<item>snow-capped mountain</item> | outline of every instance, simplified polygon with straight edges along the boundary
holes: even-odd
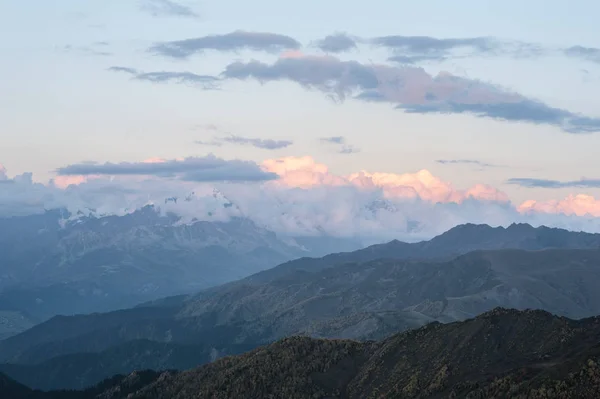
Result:
[[[0,219],[0,307],[23,310],[40,320],[55,314],[100,311],[133,305],[139,302],[164,296],[191,292],[237,279],[301,256],[321,255],[324,249],[314,251],[290,237],[281,237],[245,217],[228,215],[226,219],[219,216],[223,209],[239,213],[239,208],[216,190],[211,197],[214,201],[214,222],[209,214],[204,220],[188,220],[167,211],[164,206],[149,205],[136,211],[120,216],[96,216],[92,212],[73,215],[64,210],[49,211],[43,214]],[[207,201],[206,197],[194,198],[193,194],[182,202],[198,200]],[[175,199],[168,199],[166,205],[174,203]]]

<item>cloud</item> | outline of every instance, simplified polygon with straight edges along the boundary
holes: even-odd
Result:
[[[0,180],[0,217],[41,213],[49,209],[65,208],[76,218],[86,215],[98,216],[128,214],[147,205],[153,205],[161,212],[173,213],[181,217],[180,223],[190,223],[196,220],[226,221],[233,217],[246,217],[282,236],[330,235],[338,237],[357,237],[371,243],[397,239],[415,241],[429,238],[461,223],[486,223],[494,226],[522,222],[596,232],[600,232],[600,201],[586,195],[572,195],[563,200],[547,201],[527,201],[519,206],[511,204],[503,193],[483,183],[462,190],[424,170],[403,174],[361,171],[347,175],[337,175],[310,156],[269,159],[262,162],[259,169],[263,173],[274,173],[280,178],[259,184],[247,184],[248,180],[253,181],[257,165],[253,168],[243,168],[241,175],[239,165],[226,161],[226,165],[212,159],[190,162],[188,158],[173,160],[150,158],[143,162],[103,165],[86,163],[70,168],[73,173],[94,172],[115,172],[115,165],[121,174],[75,175],[59,176],[55,178],[83,176],[66,185],[34,183],[30,173],[10,177],[4,172],[5,180]],[[234,173],[238,177],[245,175],[245,180],[224,181]],[[175,174],[178,178],[166,179],[161,176]],[[139,173],[155,173],[147,176]]]
[[[461,58],[477,56],[494,56],[503,55],[515,58],[525,58],[538,57],[543,55],[549,50],[537,44],[518,41],[501,40],[491,37],[453,38],[440,39],[428,36],[407,36],[393,35],[373,38],[369,41],[374,46],[387,48],[395,54],[387,60],[404,64],[412,64],[427,61],[444,61],[451,58]]]
[[[519,101],[511,102],[487,103],[468,103],[442,102],[423,104],[401,104],[396,107],[408,113],[439,113],[454,114],[467,113],[475,116],[517,122],[554,125],[569,133],[588,133],[600,131],[600,118],[594,118],[578,115],[563,109],[554,108],[540,102],[522,97]]]
[[[448,183],[434,176],[429,171],[424,170],[414,173],[397,174],[391,173],[372,173],[363,171],[344,176],[335,175],[330,173],[326,165],[318,163],[310,156],[303,157],[288,157],[263,161],[263,169],[280,175],[276,184],[304,188],[319,186],[350,186],[365,189],[377,189],[382,191],[383,195],[387,198],[420,199],[436,203],[460,203],[470,198],[480,200],[503,202],[509,202],[508,197],[503,193],[489,186],[481,184],[465,190],[457,190]]]
[[[371,44],[380,47],[384,47],[392,51],[395,55],[387,59],[390,61],[402,64],[413,64],[425,61],[431,61],[440,62],[452,57],[458,56],[457,51],[461,50],[470,52],[469,55],[475,55],[488,54],[501,50],[502,44],[495,39],[486,37],[440,39],[427,36],[404,36],[395,35],[389,36],[376,37],[370,40]]]
[[[307,89],[320,91],[340,101],[344,100],[349,96],[365,101],[385,102],[395,104],[397,108],[409,113],[451,113],[455,114],[468,113],[478,117],[484,117],[508,121],[552,125],[570,133],[583,133],[600,131],[600,118],[587,117],[565,110],[551,107],[543,103],[485,82],[456,76],[446,72],[431,77],[423,68],[405,66],[399,67],[384,65],[367,65],[354,61],[342,61],[332,56],[305,56],[289,58],[280,58],[273,65],[258,61],[242,62],[235,62],[227,66],[221,75],[225,79],[254,79],[262,83],[287,80],[295,82]]]
[[[129,162],[96,164],[86,163],[74,164],[60,168],[56,171],[59,176],[84,176],[91,175],[102,176],[106,175],[111,176],[125,175],[130,176],[153,176],[165,178],[175,178],[186,181],[208,182],[213,181],[265,181],[275,179],[277,175],[261,170],[258,165],[250,161],[232,160],[225,160],[211,155],[203,157],[190,157],[179,160],[166,160],[156,159],[145,162]]]
[[[233,136],[225,137],[221,140],[230,143],[245,145],[249,145],[257,148],[270,150],[286,148],[293,144],[293,141],[289,140],[276,140],[268,139],[250,138],[232,135]]]
[[[245,137],[231,134],[215,125],[209,124],[200,126],[204,130],[216,132],[225,136],[221,137],[214,137],[211,141],[202,140],[198,140],[194,143],[209,146],[216,146],[220,147],[227,143],[232,144],[251,146],[261,149],[272,150],[286,148],[294,144],[292,140],[281,140],[265,139]]]
[[[423,62],[424,61],[431,61],[440,62],[446,60],[447,57],[443,55],[414,55],[410,56],[406,55],[396,55],[388,58],[388,61],[397,63],[402,64],[407,64],[411,65]]]
[[[63,51],[73,53],[77,53],[83,55],[106,56],[114,55],[113,53],[103,49],[109,44],[106,42],[96,42],[91,45],[87,46],[83,46],[65,45],[62,49]]]
[[[171,82],[187,84],[198,85],[205,89],[214,89],[218,87],[217,83],[220,79],[207,75],[199,75],[189,72],[170,72],[163,71],[159,72],[139,73],[134,78],[141,81],[148,81],[154,83],[162,83]]]
[[[141,9],[151,14],[156,17],[165,16],[180,17],[197,18],[200,16],[189,7],[170,0],[141,0]]]
[[[339,176],[334,175],[330,173],[328,167],[324,164],[318,163],[310,156],[302,157],[286,157],[275,159],[270,159],[263,161],[262,165],[263,169],[278,175],[277,184],[291,187],[308,188],[321,185],[330,186],[340,186],[348,184],[347,180]]]
[[[572,57],[583,59],[588,61],[596,63],[600,63],[600,48],[594,48],[578,46],[573,46],[564,50],[565,55]]]
[[[494,167],[498,167],[498,165],[488,163],[477,160],[467,159],[455,159],[447,160],[441,159],[434,162],[445,165],[470,165],[477,166],[483,168]]]
[[[325,143],[341,144],[345,144],[346,142],[345,138],[342,136],[332,136],[334,137],[329,137],[321,138],[320,140]]]
[[[317,41],[314,45],[323,51],[329,53],[340,53],[348,51],[357,48],[357,43],[355,39],[348,35],[344,33],[338,33],[326,36],[322,39]]]
[[[187,84],[207,90],[212,90],[220,88],[218,84],[220,79],[216,77],[208,75],[200,75],[185,71],[181,72],[166,71],[146,72],[141,72],[134,68],[118,66],[113,66],[106,69],[110,71],[126,73],[132,75],[135,80],[151,82],[152,83],[172,83]]]
[[[407,36],[393,35],[391,36],[384,36],[371,39],[371,43],[375,45],[392,49],[396,51],[402,51],[419,54],[437,54],[460,48],[467,48],[479,52],[485,52],[493,50],[499,46],[496,40],[488,37],[462,38],[456,38],[440,39],[427,36]]]
[[[600,201],[589,195],[578,194],[580,195],[570,195],[562,200],[537,201],[533,200],[529,200],[522,203],[518,208],[519,212],[532,214],[535,213],[558,214],[584,216],[600,217]]]
[[[361,151],[359,148],[352,146],[348,145],[344,145],[340,150],[339,148],[338,153],[343,154],[350,154],[357,153]]]
[[[360,152],[360,149],[351,145],[347,144],[346,139],[342,136],[334,136],[332,137],[327,137],[319,139],[321,142],[327,144],[333,144],[338,146],[339,148],[337,152],[341,154],[351,154]]]
[[[200,140],[196,140],[195,143],[200,145],[209,146],[219,147],[223,146],[223,142],[215,139],[208,141]]]
[[[186,58],[195,54],[202,53],[207,50],[212,50],[226,52],[233,52],[242,50],[265,51],[263,52],[277,53],[285,50],[301,48],[301,44],[296,40],[288,36],[273,33],[261,32],[253,32],[238,30],[233,32],[221,35],[213,35],[176,41],[165,42],[156,44],[149,49],[152,52],[159,55],[175,58]]]
[[[552,189],[561,188],[600,188],[600,179],[584,179],[569,181],[562,181],[545,179],[527,178],[511,178],[507,180],[507,184],[512,184],[530,188],[554,188]]]
[[[118,66],[112,66],[108,68],[107,69],[107,70],[115,72],[122,72],[133,75],[137,75],[138,73],[138,71],[136,69],[128,67]]]

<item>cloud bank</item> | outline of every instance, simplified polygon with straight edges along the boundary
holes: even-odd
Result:
[[[31,174],[10,177],[2,167],[0,175],[0,217],[41,213],[48,209],[65,208],[74,214],[102,216],[128,214],[146,205],[153,205],[162,212],[173,212],[182,217],[182,223],[198,220],[227,220],[232,217],[246,217],[284,236],[325,234],[334,236],[367,238],[378,242],[395,238],[412,241],[429,238],[461,223],[487,223],[491,225],[508,225],[514,222],[522,222],[596,232],[600,232],[600,201],[588,195],[572,195],[562,200],[546,201],[528,200],[516,207],[503,192],[484,184],[460,189],[424,170],[402,174],[362,171],[344,175],[333,174],[327,166],[309,156],[268,159],[259,165],[242,161],[226,161],[210,157],[169,160],[155,158],[142,162],[106,163],[102,164],[82,163],[61,168],[56,179],[45,185],[33,182]]]

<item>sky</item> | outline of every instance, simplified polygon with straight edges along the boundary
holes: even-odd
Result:
[[[522,221],[595,231],[600,217],[600,106],[600,36],[595,34],[600,3],[592,1],[423,1],[308,1],[292,3],[270,0],[245,1],[145,0],[0,0],[2,62],[0,73],[0,183],[0,216],[11,216],[61,206],[121,213],[163,198],[216,187],[263,224],[284,232],[311,216],[310,229],[333,233],[378,229],[395,236],[412,234],[407,225],[420,223],[425,236],[457,223],[471,221],[499,224]],[[364,208],[381,198],[397,208],[399,227],[386,224],[389,215],[365,216]],[[187,209],[188,217],[203,217],[205,209]],[[268,213],[263,205],[274,200],[279,211]],[[283,214],[294,215],[294,223],[281,220]]]

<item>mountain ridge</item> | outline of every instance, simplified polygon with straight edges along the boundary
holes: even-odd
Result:
[[[471,319],[445,324],[436,322],[377,341],[328,340],[305,337],[289,337],[240,355],[223,358],[207,365],[185,371],[137,371],[125,376],[115,376],[85,391],[58,392],[36,392],[39,398],[167,399],[257,397],[368,399],[388,397],[423,398],[478,398],[501,397],[541,399],[551,397],[592,399],[600,395],[600,317],[576,320],[555,316],[545,311],[496,308]],[[29,398],[33,392],[0,374],[0,392],[12,390],[14,399]]]

